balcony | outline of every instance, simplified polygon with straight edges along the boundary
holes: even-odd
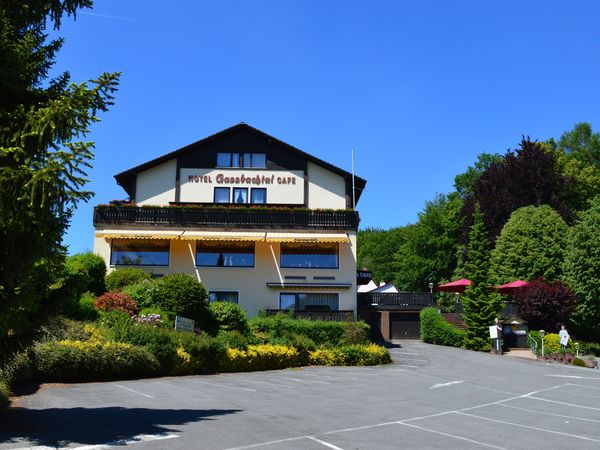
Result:
[[[95,226],[111,225],[126,225],[205,228],[289,229],[342,230],[357,230],[359,221],[358,212],[350,210],[320,210],[268,208],[168,207],[156,207],[106,206],[101,205],[95,207],[93,220]]]
[[[426,307],[435,307],[436,305],[432,293],[417,293],[403,292],[401,293],[359,293],[357,297],[358,309],[363,310],[388,310],[411,311],[419,311]]]

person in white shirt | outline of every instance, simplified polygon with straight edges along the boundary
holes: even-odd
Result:
[[[570,337],[564,325],[561,325],[561,329],[559,333],[560,342],[561,346],[562,349],[566,349],[568,344],[568,341]]]

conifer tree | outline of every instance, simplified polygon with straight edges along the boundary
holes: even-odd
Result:
[[[494,320],[499,314],[499,299],[497,294],[490,292],[489,275],[490,251],[485,228],[483,215],[477,203],[473,217],[474,221],[469,234],[469,243],[465,268],[466,273],[472,284],[466,290],[462,298],[463,308],[463,318],[467,327],[467,337],[465,341],[467,348],[474,350],[488,350],[492,347],[489,335],[489,326],[494,325]]]
[[[91,0],[31,0],[20,2],[0,0],[0,344],[6,344],[10,338],[30,331],[37,319],[45,316],[44,309],[48,302],[48,290],[64,260],[65,250],[62,239],[76,205],[91,198],[92,193],[84,189],[87,180],[85,171],[93,158],[93,143],[82,140],[89,131],[91,125],[99,120],[97,115],[111,106],[119,75],[106,73],[88,83],[70,83],[67,71],[52,80],[48,74],[63,43],[63,39],[48,40],[46,29],[47,21],[59,30],[62,16],[74,16],[78,9],[91,6]]]

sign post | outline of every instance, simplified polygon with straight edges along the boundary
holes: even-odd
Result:
[[[195,323],[194,320],[187,318],[179,316],[176,316],[175,321],[175,330],[178,331],[185,331],[194,332],[194,327]]]

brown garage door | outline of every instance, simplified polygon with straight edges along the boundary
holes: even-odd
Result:
[[[392,339],[420,339],[420,324],[419,313],[391,313],[390,315],[391,335]]]

